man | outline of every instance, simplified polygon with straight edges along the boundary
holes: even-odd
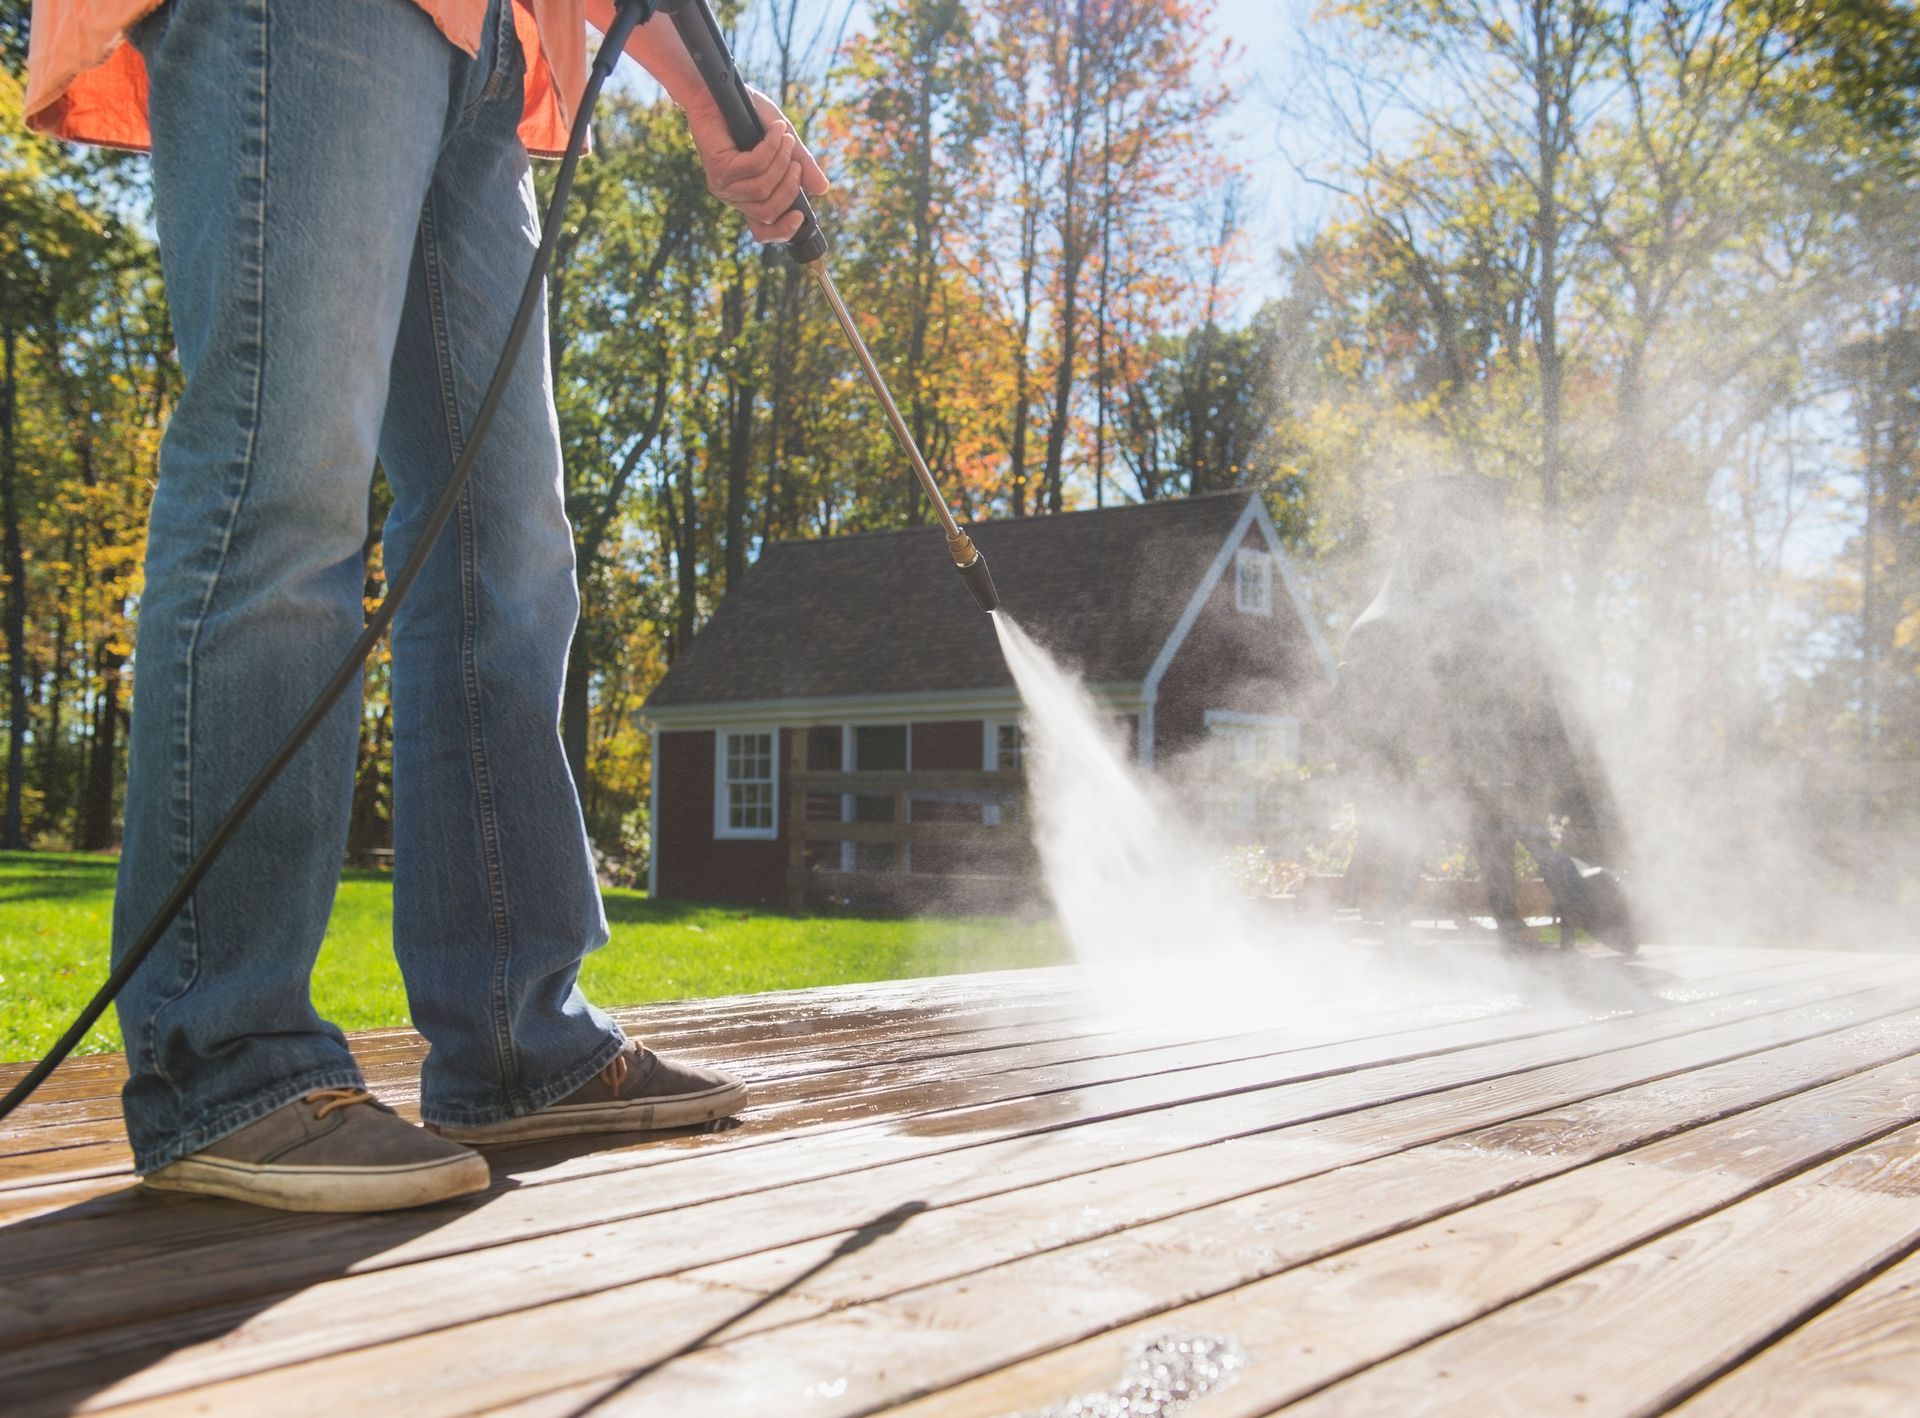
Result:
[[[395,491],[384,537],[390,566],[405,558],[450,472],[502,344],[538,238],[528,155],[562,150],[584,80],[585,23],[608,24],[613,0],[167,0],[35,0],[26,111],[34,128],[75,140],[152,148],[155,217],[186,388],[163,441],[137,638],[131,762],[113,944],[122,953],[359,633],[367,491],[377,455]],[[745,1095],[738,1079],[658,1057],[582,997],[578,962],[607,937],[583,823],[556,729],[564,663],[578,609],[546,340],[529,339],[457,511],[394,624],[395,945],[415,1022],[429,1041],[418,1129],[373,1100],[340,1032],[314,1012],[307,989],[342,862],[357,740],[355,705],[341,704],[272,789],[118,1000],[130,1074],[123,1099],[136,1165],[148,1185],[305,1210],[372,1210],[434,1202],[485,1188],[487,1165],[463,1144],[689,1124],[727,1115]],[[673,27],[643,24],[626,47],[684,110],[714,192],[741,210],[762,241],[791,236],[795,193],[825,191],[822,172],[770,100],[757,99],[770,136],[751,151],[736,150]]]

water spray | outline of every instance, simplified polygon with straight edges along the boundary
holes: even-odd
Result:
[[[1000,604],[985,558],[955,519],[836,286],[825,262],[829,247],[805,193],[800,192],[790,210],[801,213],[801,226],[785,244],[789,257],[811,277],[827,301],[889,423],[891,429],[939,517],[953,563],[979,606],[991,614]],[[722,115],[734,144],[744,151],[757,147],[767,134],[707,0],[662,0],[657,11],[671,20]]]

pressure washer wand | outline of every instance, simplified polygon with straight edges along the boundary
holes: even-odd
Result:
[[[826,265],[828,245],[805,192],[801,192],[790,210],[802,213],[802,226],[786,244],[789,256],[811,276],[827,300],[893,432],[939,516],[955,566],[981,609],[991,612],[998,608],[998,597],[985,560],[952,513],[894,401],[884,379],[837,290]],[[707,0],[661,0],[657,12],[671,19],[723,116],[735,144],[743,150],[756,147],[766,133]]]

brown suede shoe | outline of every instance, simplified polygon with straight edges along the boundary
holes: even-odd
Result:
[[[633,1040],[593,1080],[555,1104],[528,1115],[491,1124],[465,1126],[435,1125],[434,1130],[449,1140],[473,1144],[519,1142],[570,1135],[664,1129],[704,1123],[731,1115],[745,1099],[746,1083],[722,1071],[670,1061]]]
[[[193,1154],[144,1176],[143,1184],[153,1189],[209,1194],[285,1210],[319,1212],[363,1212],[410,1208],[479,1192],[490,1185],[490,1170],[480,1155],[403,1121],[366,1091],[354,1088],[330,1088],[310,1093]]]

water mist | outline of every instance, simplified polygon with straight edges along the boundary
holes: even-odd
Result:
[[[1225,872],[1226,852],[1173,794],[1133,763],[1112,721],[1079,681],[1001,611],[992,620],[1025,707],[1023,751],[1032,832],[1045,885],[1073,953],[1117,1012],[1146,1023],[1274,1028],[1296,1021],[1336,1026],[1339,1019],[1363,1020],[1385,1008],[1417,1009],[1426,1020],[1493,1012],[1560,992],[1544,979],[1489,950],[1467,953],[1429,948],[1389,953],[1360,950],[1244,894]]]

